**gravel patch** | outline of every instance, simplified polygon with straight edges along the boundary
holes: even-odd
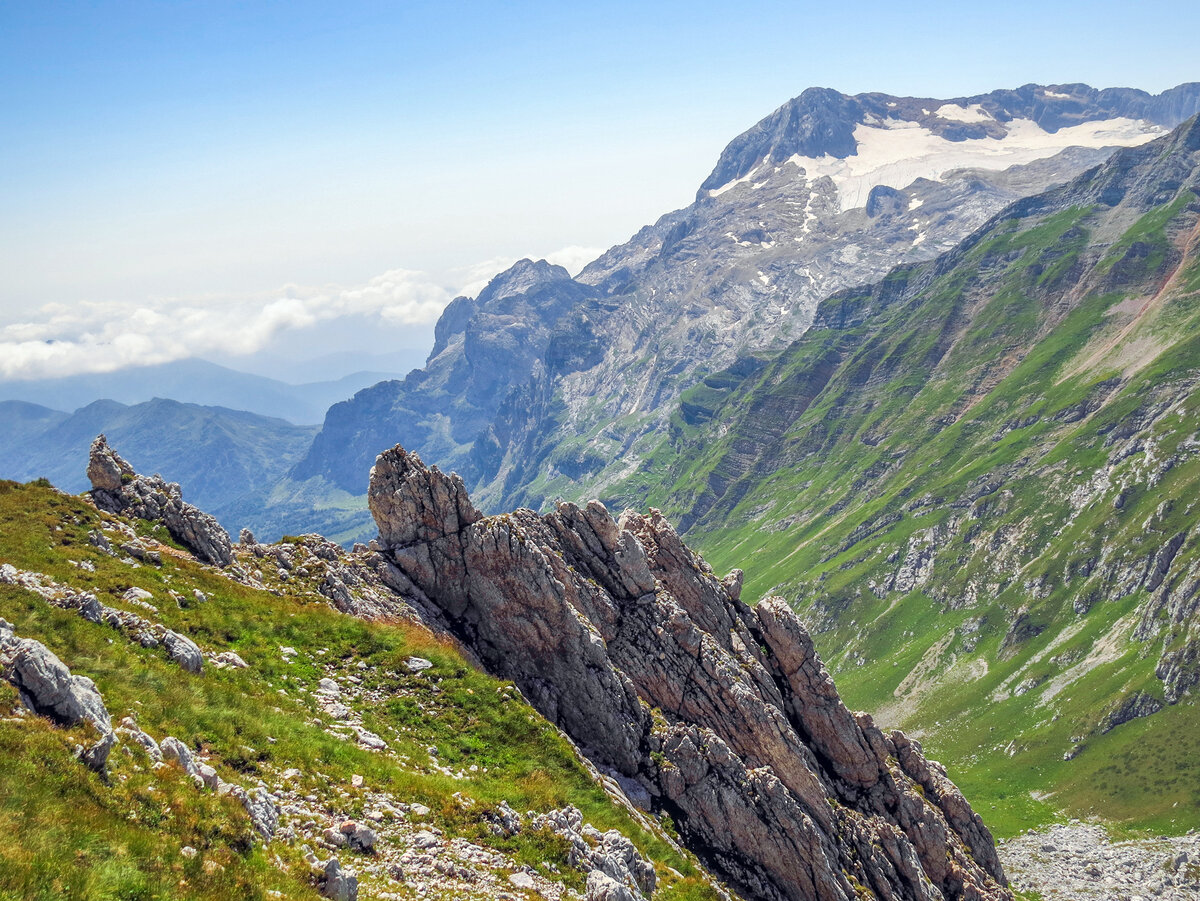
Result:
[[[1193,832],[1183,836],[1113,842],[1101,826],[1073,820],[1069,823],[1027,833],[997,843],[998,852],[1013,888],[1022,891],[1036,891],[1047,901],[1195,901],[1200,897],[1200,836]]]

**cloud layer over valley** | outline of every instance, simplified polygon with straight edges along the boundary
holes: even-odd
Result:
[[[387,271],[358,286],[287,286],[277,291],[247,296],[171,297],[131,302],[93,302],[45,305],[31,314],[0,325],[0,379],[39,379],[86,373],[110,372],[130,366],[151,365],[194,357],[219,356],[226,359],[255,354],[290,334],[340,320],[362,321],[364,328],[411,329],[422,336],[456,295],[476,295],[492,277],[516,261],[509,258],[498,258],[439,274],[399,268]],[[570,246],[545,256],[574,273],[601,253],[600,249]],[[354,350],[352,337],[348,346],[328,350]]]

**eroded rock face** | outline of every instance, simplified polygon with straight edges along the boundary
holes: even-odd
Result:
[[[661,515],[627,513],[615,522],[601,504],[563,505],[544,517],[527,510],[485,519],[471,504],[458,478],[427,467],[398,445],[378,458],[369,495],[385,554],[411,585],[418,601],[439,609],[455,634],[496,674],[514,680],[537,708],[570,735],[597,764],[645,787],[655,807],[671,812],[686,842],[748,898],[778,901],[800,897],[829,901],[862,897],[932,899],[1001,899],[1009,897],[991,836],[938,764],[925,760],[917,744],[896,731],[886,736],[866,717],[846,710],[804,627],[784,601],[770,598],[754,609],[739,601],[740,577],[721,579],[687,547]],[[597,878],[596,895],[611,893]]]
[[[93,485],[91,495],[99,508],[112,513],[133,515],[140,518],[163,523],[173,538],[191,550],[201,561],[220,566],[230,565],[233,558],[230,538],[214,517],[183,501],[178,483],[166,483],[161,477],[137,475],[129,464],[108,446],[104,434],[95,438],[90,450],[87,474]]]

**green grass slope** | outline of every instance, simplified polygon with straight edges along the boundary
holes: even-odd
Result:
[[[146,648],[116,630],[50,605],[34,591],[0,584],[0,615],[14,625],[17,635],[42,641],[76,673],[94,679],[115,722],[128,715],[156,739],[171,734],[207,758],[226,781],[277,786],[361,818],[370,792],[387,792],[402,802],[430,807],[427,826],[504,853],[514,862],[582,891],[584,875],[569,864],[567,842],[544,830],[526,829],[511,837],[493,834],[486,817],[504,800],[519,811],[578,806],[587,822],[624,832],[657,866],[663,899],[709,897],[712,890],[692,861],[674,848],[660,826],[615,804],[592,778],[564,738],[505,684],[482,674],[423,628],[406,622],[369,623],[337,613],[304,582],[253,590],[181,555],[165,552],[162,566],[135,566],[97,550],[87,533],[117,523],[80,498],[62,494],[45,483],[0,482],[0,561],[94,594],[106,605],[146,614],[122,598],[132,586],[152,593],[156,619],[211,652],[234,650],[250,664],[247,669],[206,668],[195,676],[170,663],[161,649]],[[257,838],[237,801],[198,789],[174,765],[155,769],[128,739],[112,751],[107,779],[90,771],[72,755],[84,732],[60,728],[35,715],[16,715],[17,693],[0,680],[0,899],[142,899],[317,898],[301,841],[280,836],[266,846]],[[330,733],[332,722],[317,703],[318,680],[332,671],[354,674],[364,693],[352,703],[366,728],[387,739],[389,751],[377,754]],[[360,888],[360,897],[418,897],[411,885],[371,875]],[[433,662],[431,670],[412,674],[403,663],[413,653]],[[169,591],[189,599],[196,588],[208,596],[204,602],[175,603]],[[139,532],[166,541],[161,529],[141,522]],[[343,851],[341,859],[353,869],[370,862]],[[422,897],[463,897],[445,889]]]
[[[620,486],[616,500],[663,508],[716,568],[746,565],[748,596],[782,593],[806,614],[847,703],[876,712],[878,720],[922,734],[928,750],[951,765],[969,799],[1001,836],[1069,810],[1140,828],[1181,830],[1200,825],[1194,738],[1200,731],[1200,711],[1188,689],[1200,680],[1200,533],[1200,390],[1200,126],[1195,120],[1168,137],[1129,151],[1059,190],[1015,205],[950,254],[931,264],[898,270],[876,285],[835,295],[823,304],[811,331],[775,358],[732,380],[718,372],[690,391],[650,465]]]

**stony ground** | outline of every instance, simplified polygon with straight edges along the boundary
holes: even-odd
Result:
[[[1046,901],[1132,901],[1158,899],[1169,901],[1194,901],[1200,897],[1200,834],[1192,833],[1176,838],[1158,838],[1128,841],[1112,841],[1101,826],[1073,820],[1067,824],[1029,833],[998,843],[998,849],[1013,888],[1022,892],[1039,894]]]

